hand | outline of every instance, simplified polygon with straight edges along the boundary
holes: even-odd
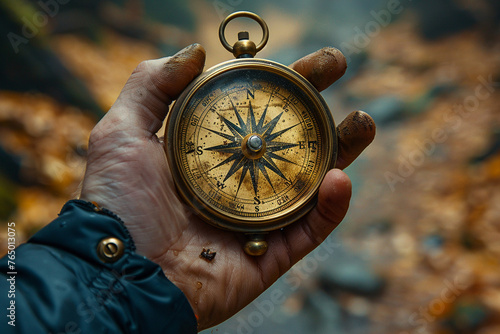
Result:
[[[184,49],[172,57],[142,62],[132,74],[114,105],[93,130],[90,137],[87,168],[82,186],[81,199],[95,202],[119,215],[125,223],[135,242],[138,252],[160,265],[168,279],[184,292],[199,320],[199,330],[213,326],[225,320],[252,301],[298,261],[320,244],[342,220],[348,208],[351,192],[351,181],[341,170],[349,165],[374,138],[375,126],[371,118],[363,112],[353,112],[338,126],[339,152],[336,169],[329,171],[320,187],[317,206],[303,219],[283,229],[269,233],[267,240],[270,246],[267,253],[260,257],[247,256],[242,249],[245,238],[241,234],[220,230],[202,221],[178,198],[168,165],[163,144],[156,134],[162,125],[170,104],[193,79],[202,72],[206,53],[201,46],[195,44]],[[320,90],[325,89],[345,73],[346,63],[341,51],[331,48],[325,48],[290,65]],[[198,257],[204,247],[218,252],[213,262],[208,262]]]

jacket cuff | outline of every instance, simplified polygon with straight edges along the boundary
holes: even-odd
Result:
[[[69,266],[77,268],[83,265],[72,265],[72,261],[84,260],[99,272],[98,276],[105,282],[97,282],[86,274],[78,278],[82,280],[88,280],[89,290],[96,298],[101,298],[102,289],[95,289],[96,284],[107,284],[113,293],[112,301],[103,305],[107,312],[118,323],[119,328],[127,327],[127,332],[150,333],[197,333],[197,322],[191,306],[182,291],[167,279],[160,266],[135,252],[135,245],[128,231],[120,218],[109,210],[98,207],[91,203],[80,200],[71,200],[64,205],[58,218],[35,234],[27,243],[49,246],[68,253],[74,256],[67,257]],[[80,319],[85,323],[89,319]]]

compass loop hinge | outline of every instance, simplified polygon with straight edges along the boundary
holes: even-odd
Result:
[[[249,40],[249,36],[248,32],[244,31],[238,33],[238,40],[233,46],[233,55],[237,58],[253,58],[257,52],[255,43],[253,41]]]

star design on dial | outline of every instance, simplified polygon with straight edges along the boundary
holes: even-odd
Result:
[[[278,131],[274,131],[283,114],[283,111],[266,124],[264,124],[269,104],[268,103],[263,113],[258,121],[256,120],[251,101],[248,107],[249,109],[246,122],[243,119],[240,113],[231,100],[232,108],[240,125],[235,124],[223,116],[219,114],[219,118],[227,127],[231,131],[232,135],[206,128],[203,128],[225,139],[225,144],[210,147],[205,149],[206,150],[229,154],[231,155],[226,159],[210,169],[211,170],[227,164],[232,164],[225,176],[224,182],[242,168],[242,171],[235,196],[237,196],[239,190],[247,173],[249,173],[251,178],[253,189],[256,197],[258,193],[259,171],[264,177],[275,193],[276,192],[269,176],[268,170],[273,172],[286,181],[290,182],[276,164],[275,160],[281,161],[292,164],[296,164],[295,163],[275,153],[283,150],[297,146],[298,144],[278,141],[279,137],[283,134],[297,126],[299,123]],[[243,147],[248,140],[249,136],[258,138],[263,145],[260,154],[255,158],[250,157],[244,152]]]

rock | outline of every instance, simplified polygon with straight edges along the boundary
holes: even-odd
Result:
[[[323,289],[330,292],[334,292],[337,290],[347,291],[352,293],[367,296],[375,296],[381,293],[385,285],[385,280],[366,265],[358,260],[353,261],[347,261],[339,263],[326,267],[320,275],[319,278],[321,285]]]

